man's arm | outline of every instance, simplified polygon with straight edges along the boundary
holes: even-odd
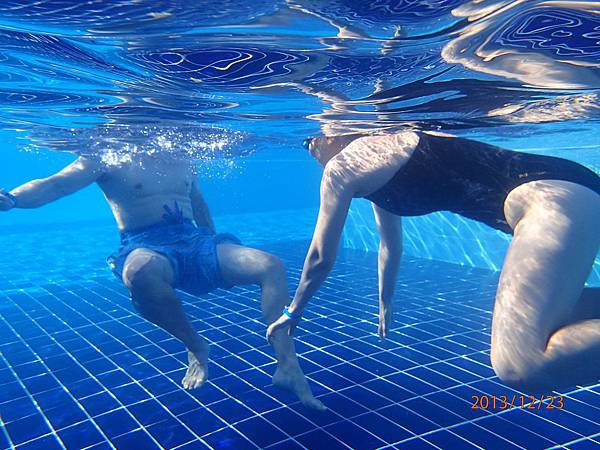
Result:
[[[59,172],[46,178],[33,180],[14,189],[7,194],[0,193],[2,208],[4,210],[15,208],[36,208],[44,205],[71,194],[83,188],[96,181],[103,173],[102,164],[84,157],[80,157],[75,161],[67,166]],[[10,200],[10,204],[5,200]]]
[[[194,220],[198,226],[206,226],[211,229],[213,233],[216,233],[215,227],[207,204],[199,188],[198,183],[196,178],[193,179],[190,196]]]
[[[379,334],[381,338],[386,338],[392,322],[393,314],[393,296],[402,253],[402,237],[401,218],[373,204],[373,209],[376,222],[380,237],[378,260],[379,302]]]

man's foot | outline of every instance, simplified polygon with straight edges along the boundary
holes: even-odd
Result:
[[[327,409],[325,405],[319,400],[314,397],[307,381],[302,371],[299,366],[288,369],[283,369],[278,367],[273,377],[273,383],[276,387],[290,391],[297,395],[303,405],[309,408],[323,411]]]
[[[182,384],[184,388],[189,390],[201,387],[207,379],[208,375],[208,346],[205,341],[199,347],[199,349],[194,352],[188,351],[188,361],[189,363],[187,371],[182,381]]]

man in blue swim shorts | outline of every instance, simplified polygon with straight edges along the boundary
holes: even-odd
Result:
[[[199,189],[194,164],[188,159],[159,154],[135,154],[119,165],[109,165],[90,157],[80,157],[61,171],[47,178],[31,181],[10,191],[0,191],[0,212],[16,208],[36,208],[73,193],[94,182],[99,186],[111,208],[121,234],[121,248],[107,259],[114,273],[123,280],[131,295],[133,303],[142,316],[170,333],[184,343],[188,351],[189,366],[181,384],[187,389],[199,388],[207,379],[208,344],[193,328],[176,293],[177,289],[193,294],[203,294],[218,288],[252,284],[260,284],[263,317],[268,325],[275,321],[289,300],[285,267],[277,257],[262,251],[242,246],[235,236],[216,234],[208,208]],[[303,404],[311,408],[324,409],[323,404],[315,398],[299,365],[291,337],[283,330],[272,341],[278,364],[273,379],[274,385],[294,392]]]

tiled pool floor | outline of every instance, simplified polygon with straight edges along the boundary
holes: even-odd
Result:
[[[376,336],[376,255],[343,249],[333,274],[311,304],[296,338],[302,365],[317,395],[330,409],[324,413],[305,410],[289,395],[271,386],[274,358],[264,338],[265,326],[261,323],[257,289],[250,287],[217,292],[201,298],[182,295],[195,325],[212,344],[210,380],[202,389],[188,393],[179,384],[185,370],[183,345],[136,314],[122,285],[111,276],[101,261],[107,242],[94,240],[94,233],[74,243],[65,237],[62,252],[53,240],[30,241],[14,238],[14,253],[3,258],[3,272],[0,276],[0,448],[72,449],[231,448],[374,448],[392,446],[402,448],[440,448],[533,449],[564,445],[570,448],[600,448],[600,386],[567,392],[563,410],[517,408],[503,411],[471,410],[472,395],[520,395],[500,384],[489,366],[489,327],[497,273],[434,261],[405,258],[396,299],[396,324],[390,338],[382,344]],[[296,286],[307,242],[303,241],[260,245],[283,258],[288,265],[290,286]],[[97,245],[80,246],[88,238]]]

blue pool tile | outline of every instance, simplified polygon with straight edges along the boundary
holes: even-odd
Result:
[[[125,409],[118,409],[95,417],[94,420],[105,434],[110,438],[123,434],[138,427],[137,423]]]
[[[43,374],[47,372],[46,368],[42,362],[38,361],[34,361],[27,363],[18,365],[13,367],[13,369],[21,380],[30,377]],[[13,375],[7,369],[6,374],[10,376],[12,382]],[[46,366],[48,361],[45,361]],[[0,381],[2,378],[0,375]]]
[[[104,391],[104,389],[101,384],[96,381],[92,379],[86,379],[73,383],[68,386],[68,390],[74,397],[79,399],[85,397]]]
[[[296,436],[314,430],[318,426],[313,424],[306,419],[289,408],[284,407],[265,414],[262,416],[268,421],[286,432],[289,436]]]
[[[319,398],[328,408],[342,417],[349,418],[365,413],[368,410],[358,403],[347,397],[336,392],[328,393]]]
[[[559,444],[572,441],[580,437],[578,434],[563,427],[558,425],[550,420],[547,420],[537,415],[535,411],[531,412],[523,409],[513,409],[502,415],[502,418],[511,422],[518,424],[522,427],[546,438],[554,443]],[[552,420],[552,415],[547,418]]]
[[[122,405],[118,402],[109,392],[105,391],[84,398],[80,400],[81,404],[90,416],[96,416],[118,408]]]
[[[414,377],[420,380],[442,389],[446,389],[456,385],[461,384],[459,382],[433,370],[428,367],[415,367],[404,372],[405,374],[409,374]]]
[[[8,449],[10,446],[7,435],[6,436],[4,425],[0,424],[0,448],[3,449]]]
[[[235,425],[235,428],[242,434],[259,447],[263,448],[289,438],[284,433],[266,420],[257,416],[241,422]]]
[[[478,380],[480,377],[477,375],[464,370],[446,362],[442,362],[438,363],[435,363],[428,366],[429,369],[444,376],[451,378],[458,381],[462,383],[469,383]]]
[[[230,395],[234,396],[238,396],[243,393],[247,392],[253,389],[253,387],[240,378],[232,374],[221,377],[213,377],[213,383],[218,387]]]
[[[226,422],[230,424],[246,419],[253,416],[254,412],[249,409],[242,404],[236,401],[231,398],[227,398],[210,405],[210,410],[220,417]]]
[[[474,444],[467,441],[463,439],[457,435],[448,430],[441,430],[428,434],[423,437],[426,441],[433,444],[442,449],[462,449],[460,450],[478,449],[479,447]]]
[[[120,450],[137,450],[141,449],[148,450],[164,448],[150,437],[146,431],[140,429],[131,431],[120,436],[114,438],[110,441]]]
[[[126,374],[123,370],[119,369],[101,374],[96,377],[101,384],[107,388],[113,388],[127,384],[131,383],[133,381],[130,376]]]
[[[595,450],[600,448],[600,442],[595,441],[588,439],[583,439],[573,443],[565,445],[564,448],[571,450]]]
[[[290,438],[286,440],[272,445],[268,447],[266,447],[266,450],[305,450],[305,447],[296,442],[295,440]]]
[[[262,413],[276,408],[282,405],[272,398],[264,394],[262,391],[252,390],[236,396],[237,399],[242,402],[245,406],[254,411],[258,413]]]
[[[413,361],[418,364],[426,364],[431,363],[437,361],[437,359],[425,353],[414,348],[402,346],[391,349],[390,348],[390,352],[409,360]]]
[[[62,403],[57,407],[45,410],[44,413],[54,429],[60,429],[88,419],[87,416],[80,406],[72,401],[66,403]]]
[[[138,384],[134,383],[129,384],[112,389],[112,392],[120,403],[127,405],[139,402],[144,400],[150,398],[150,394],[142,387]]]
[[[22,397],[11,401],[0,403],[0,416],[5,423],[38,413],[37,408],[30,397]]]
[[[52,375],[48,373],[45,373],[40,375],[25,379],[23,383],[31,394],[33,394],[50,390],[59,387],[60,385]]]
[[[178,419],[185,423],[197,436],[204,436],[222,428],[228,424],[206,408],[199,408],[201,409],[194,410],[178,416]]]
[[[354,383],[350,380],[335,372],[334,370],[325,369],[310,374],[310,378],[316,382],[323,385],[330,390],[335,391],[341,390],[348,387],[352,386]]]
[[[151,399],[127,407],[128,411],[135,417],[137,421],[146,426],[159,422],[167,421],[171,416],[171,415],[158,401]]]
[[[572,431],[580,434],[586,436],[594,435],[600,432],[600,425],[571,413],[568,409],[568,403],[566,409],[558,410],[548,410],[543,408],[535,411],[536,415],[543,417],[550,421],[560,425]]]
[[[341,391],[339,393],[358,403],[362,406],[370,410],[375,410],[389,405],[392,401],[376,392],[359,385],[355,385]]]
[[[324,428],[324,431],[328,432],[336,437],[350,447],[356,449],[374,449],[385,445],[385,442],[370,432],[360,427],[349,419],[344,421],[335,423]]]
[[[434,422],[439,426],[446,427],[460,423],[464,421],[463,418],[444,408],[421,397],[415,398],[402,403],[402,406]]]
[[[238,373],[251,367],[249,364],[242,359],[234,355],[230,355],[219,359],[219,364],[225,368],[228,371],[232,373]]]
[[[393,446],[393,448],[398,448],[402,450],[437,450],[437,447],[431,444],[425,440],[421,438],[413,438],[400,442]]]
[[[195,437],[181,422],[171,416],[167,421],[156,423],[145,428],[160,444],[164,448],[172,448],[186,443],[194,439]]]
[[[384,378],[380,378],[368,382],[364,384],[364,387],[369,389],[389,400],[393,402],[401,402],[415,396],[413,392],[409,391],[403,387],[389,381]]]
[[[300,444],[309,449],[317,449],[321,448],[329,450],[336,450],[349,449],[350,447],[323,430],[319,429],[302,435],[295,438]]]
[[[54,434],[51,434],[38,438],[23,444],[17,446],[15,450],[59,450],[64,448]]]
[[[96,427],[89,421],[85,421],[67,428],[58,431],[58,435],[67,448],[84,448],[105,440],[105,439]]]
[[[495,375],[494,370],[490,367],[477,362],[467,357],[459,357],[448,360],[447,363],[450,365],[456,366],[462,369],[479,377],[487,378]]]
[[[522,448],[488,431],[485,429],[480,427],[474,423],[467,423],[451,428],[451,431],[466,440],[488,450],[516,450]]]
[[[427,394],[439,390],[436,386],[430,384],[425,381],[410,375],[407,373],[397,373],[383,378],[397,385],[403,388],[416,394],[421,395]]]
[[[552,446],[552,441],[550,441],[544,437],[527,430],[506,420],[499,416],[489,416],[477,421],[477,425],[495,433],[496,434],[520,446],[528,449],[545,448]]]
[[[439,427],[435,423],[419,415],[400,405],[392,405],[378,411],[378,413],[392,422],[398,424],[415,434],[419,435],[433,430]]]
[[[328,407],[327,401],[320,396],[320,400],[322,400],[327,408],[325,411],[318,411],[311,409],[305,407],[299,403],[290,404],[289,408],[304,418],[320,427],[342,420],[344,418]]]
[[[600,399],[595,401],[595,403],[591,405],[587,405],[568,396],[565,399],[565,407],[569,412],[577,415],[581,417],[597,424],[600,424]]]
[[[152,395],[157,396],[171,392],[180,388],[171,380],[167,377],[162,375],[151,377],[140,381],[140,384],[149,391]],[[130,382],[131,378],[127,381]]]
[[[238,375],[247,383],[258,389],[262,389],[268,386],[272,386],[272,376],[258,369],[253,368],[239,373]]]
[[[210,434],[206,435],[203,439],[211,448],[216,449],[247,450],[255,450],[257,446],[232,428],[225,428]]]
[[[377,376],[373,374],[356,366],[356,365],[347,363],[332,367],[331,370],[337,374],[349,380],[354,384],[360,384],[372,379]]]
[[[159,397],[156,399],[162,404],[172,413],[176,415],[180,414],[202,407],[199,401],[187,391],[181,390],[177,390]]]
[[[200,389],[196,389],[188,393],[191,395],[197,400],[201,403],[205,405],[215,402],[227,397],[227,394],[220,389],[216,386],[209,380],[209,382],[205,383]]]
[[[353,417],[352,421],[389,444],[404,440],[414,436],[414,434],[401,426],[402,425],[393,422],[374,412],[370,412],[354,418]]]
[[[177,450],[213,450],[214,448],[197,439],[195,439],[181,446],[177,447]]]
[[[41,414],[38,413],[25,417],[19,419],[5,424],[6,429],[13,443],[18,444],[28,441],[49,433],[51,431],[44,418]]]

